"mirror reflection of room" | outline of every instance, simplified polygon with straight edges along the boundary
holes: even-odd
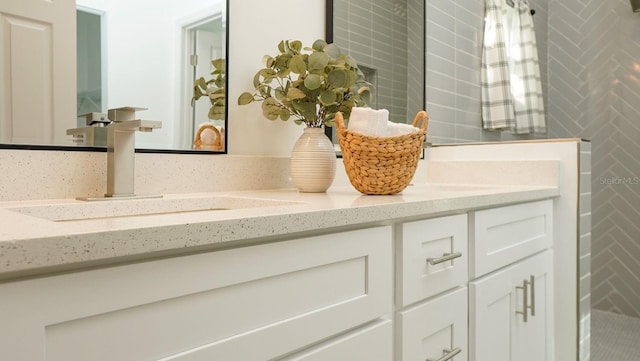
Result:
[[[211,60],[225,57],[225,18],[223,4],[214,5],[197,1],[174,1],[158,6],[156,2],[139,0],[134,3],[127,1],[78,0],[78,92],[77,111],[78,115],[94,112],[106,113],[107,109],[128,106],[148,108],[139,115],[145,119],[162,121],[162,128],[149,134],[139,134],[136,139],[137,148],[193,149],[195,137],[203,122],[221,132],[224,132],[224,119],[213,120],[208,118],[210,104],[204,101],[192,102],[194,81],[201,77],[209,77],[212,70]],[[79,117],[77,127],[86,127],[85,118]]]
[[[365,3],[336,0],[332,2],[333,9],[332,24],[328,24],[328,41],[334,42],[344,51],[357,59],[359,66],[372,86],[371,108],[389,110],[389,121],[401,123],[411,123],[417,112],[424,108],[425,51],[424,42],[424,13],[425,3],[421,0],[406,0],[389,2],[383,1],[373,1]]]
[[[213,126],[221,134],[219,142],[226,138],[226,110],[216,109],[217,115],[213,120],[208,115],[212,103],[204,101],[192,103],[195,80],[201,77],[214,77],[212,59],[226,59],[226,4],[224,0],[209,2],[190,0],[173,0],[159,4],[148,0],[125,1],[119,0],[68,0],[55,2],[55,11],[40,12],[39,2],[26,1],[3,3],[0,7],[7,26],[2,44],[11,61],[0,64],[4,72],[0,103],[0,143],[5,145],[46,147],[65,146],[104,146],[104,127],[109,124],[108,110],[134,106],[138,119],[160,121],[163,128],[136,136],[136,148],[185,151],[195,149],[195,136],[202,125]]]

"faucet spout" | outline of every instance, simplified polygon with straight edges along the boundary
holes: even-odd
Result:
[[[143,120],[131,120],[127,121],[114,122],[107,126],[107,191],[104,197],[134,197],[135,163],[135,131],[149,132],[157,128],[161,128],[161,122],[157,121]]]

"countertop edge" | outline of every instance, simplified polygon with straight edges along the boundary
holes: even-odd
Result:
[[[373,196],[350,197],[355,200],[350,206],[295,208],[261,216],[254,211],[250,216],[200,222],[163,225],[130,229],[119,229],[89,233],[72,233],[56,236],[0,242],[0,282],[113,265],[176,256],[288,239],[316,234],[321,230],[337,231],[379,224],[387,224],[459,213],[485,208],[552,198],[560,196],[558,187],[533,187],[500,187],[488,192],[476,192],[448,197],[424,198],[414,194],[407,200],[382,204],[366,204]],[[260,191],[259,196],[277,197],[282,191],[272,193]],[[296,195],[286,194],[289,198]]]

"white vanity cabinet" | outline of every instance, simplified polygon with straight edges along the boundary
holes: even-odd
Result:
[[[469,327],[470,361],[553,361],[553,304],[552,201],[543,201],[474,212],[470,214],[470,230],[472,249],[472,273],[479,277],[469,282]]]
[[[0,359],[13,361],[212,360],[238,361],[283,359],[292,360],[392,360],[392,334],[391,322],[393,279],[391,226],[385,226],[146,262],[0,284]]]
[[[438,360],[449,355],[451,360],[467,360],[467,282],[468,278],[467,265],[467,214],[451,216],[404,223],[396,237],[396,321],[396,361],[413,361]]]
[[[240,247],[0,283],[0,360],[23,361],[123,361],[136,360],[188,361],[211,360],[237,361],[266,360],[293,361],[357,360],[378,361],[553,361],[553,319],[552,200],[545,200],[420,220],[394,219],[388,225],[331,233],[317,233]]]

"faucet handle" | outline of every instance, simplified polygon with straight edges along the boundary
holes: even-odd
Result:
[[[162,122],[158,121],[146,120],[137,119],[135,120],[115,122],[111,123],[107,128],[113,131],[128,131],[132,132],[137,131],[146,132],[150,132],[154,129],[162,128]]]
[[[118,108],[108,109],[108,117],[110,121],[117,122],[128,121],[135,120],[135,112],[138,111],[146,110],[149,108],[133,107],[122,107]]]
[[[107,115],[108,114],[96,112],[90,112],[92,113],[88,113],[84,114],[78,116],[80,117],[84,117],[86,125],[91,126],[97,125],[98,126],[104,126],[108,125],[110,122]]]

